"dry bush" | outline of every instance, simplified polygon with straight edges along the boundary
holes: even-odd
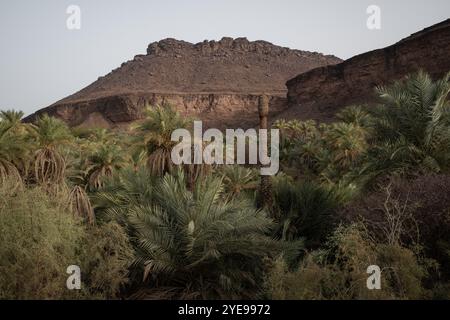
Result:
[[[68,293],[65,283],[67,277],[66,268],[74,263],[78,247],[77,244],[83,231],[81,224],[74,220],[69,212],[62,210],[63,206],[52,200],[40,189],[26,190],[14,192],[10,192],[10,183],[0,185],[0,299],[54,299],[66,297]]]
[[[422,282],[426,274],[424,268],[420,266],[415,255],[411,250],[394,245],[378,245],[374,243],[364,226],[359,223],[345,227],[339,227],[330,239],[327,250],[313,252],[307,255],[296,270],[289,270],[286,264],[282,259],[278,259],[275,263],[265,282],[268,298],[275,299],[313,300],[320,299],[340,300],[345,299],[418,299],[427,297],[427,292],[422,287]],[[381,290],[368,290],[366,284],[368,276],[366,268],[371,265],[379,265],[382,270],[381,281]]]
[[[105,224],[88,229],[86,236],[84,240],[85,246],[80,258],[82,265],[82,270],[84,270],[85,284],[88,289],[87,297],[93,299],[113,299],[118,298],[121,291],[129,281],[128,276],[128,270],[134,258],[134,252],[131,246],[127,235],[121,226],[114,222],[110,222]]]
[[[0,184],[0,299],[60,299],[113,298],[117,296],[122,285],[127,282],[127,271],[132,251],[125,234],[117,224],[110,224],[88,228],[68,209],[66,197],[51,197],[43,188],[28,188],[13,189],[14,181]],[[66,286],[67,275],[66,270],[69,265],[80,265],[82,273],[82,290],[69,291]]]
[[[380,241],[392,244],[399,243],[411,247],[419,244],[424,248],[423,252],[427,257],[437,260],[440,265],[440,275],[436,275],[448,280],[450,275],[450,175],[425,175],[411,180],[392,178],[377,191],[347,206],[341,213],[342,219],[346,221],[354,221],[361,217],[366,221],[368,226],[374,233]]]

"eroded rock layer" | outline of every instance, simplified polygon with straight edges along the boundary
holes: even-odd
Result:
[[[221,41],[206,41],[194,44],[173,39],[167,39],[150,44],[147,50],[147,55],[140,55],[78,92],[30,116],[27,120],[32,121],[38,115],[45,113],[62,118],[71,126],[92,126],[110,127],[121,126],[142,118],[144,105],[168,102],[185,115],[195,117],[205,121],[207,127],[252,127],[258,122],[257,107],[257,96],[264,93],[271,97],[271,116],[284,110],[287,106],[285,82],[298,74],[317,67],[342,62],[337,57],[280,47],[264,41],[251,42],[244,38],[233,39],[224,37]]]
[[[352,104],[367,103],[375,99],[374,86],[381,85],[403,77],[409,73],[422,69],[428,72],[435,77],[441,76],[450,70],[450,19],[412,35],[391,46],[356,56],[339,64],[317,68],[305,73],[301,74],[287,82],[289,107],[277,117],[284,118],[314,119],[322,121],[332,120],[339,109]]]

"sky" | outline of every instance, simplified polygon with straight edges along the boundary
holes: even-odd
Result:
[[[81,89],[140,53],[144,54],[149,43],[166,38],[174,38],[195,43],[205,40],[219,40],[224,36],[235,37],[246,37],[250,40],[264,40],[289,48],[332,54],[345,59],[364,52],[390,45],[413,33],[450,17],[450,0],[289,0],[125,0],[9,0],[0,0],[0,110],[11,109],[21,110],[28,114],[47,106]],[[380,29],[370,30],[366,25],[370,15],[366,11],[371,4],[380,7]],[[72,16],[66,12],[71,4],[80,7],[80,29],[71,30],[67,26],[67,20]]]

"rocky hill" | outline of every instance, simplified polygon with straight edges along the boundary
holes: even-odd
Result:
[[[195,44],[173,39],[167,39],[149,44],[146,55],[139,55],[80,91],[40,111],[25,120],[32,121],[38,115],[44,113],[62,118],[71,126],[88,126],[113,127],[127,124],[142,117],[144,105],[170,103],[183,114],[202,119],[206,126],[222,127],[248,127],[257,124],[257,102],[259,94],[264,93],[271,97],[271,117],[285,109],[287,105],[285,84],[287,80],[299,74],[315,68],[341,62],[338,57],[280,47],[264,41],[251,42],[244,38],[224,38],[219,41],[206,41]]]
[[[314,119],[322,121],[332,120],[339,109],[348,105],[369,102],[375,99],[374,89],[375,85],[381,85],[403,77],[407,74],[421,69],[425,70],[435,77],[439,77],[450,70],[450,19],[449,19],[414,34],[391,46],[359,55],[336,65],[317,68],[308,72],[301,74],[287,82],[289,107],[276,118],[285,118]]]

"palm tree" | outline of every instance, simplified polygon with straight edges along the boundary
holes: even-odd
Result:
[[[153,108],[150,107],[146,109],[146,116],[145,120],[134,128],[136,132],[136,142],[138,146],[145,150],[147,154],[147,163],[152,173],[160,176],[167,172],[171,172],[173,168],[173,164],[171,158],[171,154],[172,148],[178,143],[171,140],[171,135],[174,130],[188,127],[189,122],[175,111],[169,106],[158,106]]]
[[[251,192],[257,190],[259,177],[257,172],[249,168],[245,168],[244,166],[236,165],[229,165],[223,167],[223,183],[225,188],[225,192],[229,197],[233,197],[241,195],[242,193]]]
[[[146,113],[147,116],[145,120],[134,128],[136,132],[136,138],[135,140],[137,148],[143,149],[147,154],[147,164],[153,175],[162,176],[166,173],[171,173],[177,166],[174,165],[171,158],[171,153],[173,148],[178,142],[171,140],[172,132],[177,129],[187,129],[192,121],[183,117],[170,106],[165,106],[158,106],[154,108],[147,108]],[[202,164],[184,164],[183,168],[187,176],[187,180],[188,185],[192,186],[195,180],[210,172],[210,166]]]
[[[272,209],[273,203],[272,187],[271,180],[270,176],[261,176],[260,183],[260,206],[269,210],[270,211]],[[259,125],[260,129],[268,130],[269,101],[267,95],[261,95],[258,102],[259,120],[260,118]],[[264,143],[261,145],[268,148],[269,142],[269,138],[267,142],[267,146],[264,146]]]
[[[294,176],[304,176],[311,177],[319,172],[321,154],[324,149],[321,133],[319,130],[316,122],[312,120],[305,121],[293,120],[288,121],[282,120],[275,121],[274,127],[280,130],[281,135],[280,148],[280,158],[283,171]]]
[[[152,175],[147,167],[139,167],[137,171],[130,167],[126,167],[119,172],[115,172],[112,176],[106,179],[102,188],[94,193],[93,198],[94,205],[97,217],[101,219],[113,219],[117,221],[128,230],[132,229],[129,220],[132,213],[130,208],[142,206],[151,206],[155,200],[154,188],[156,177]]]
[[[21,122],[24,113],[20,111],[9,110],[5,111],[0,111],[0,154],[1,152],[0,161],[2,163],[0,171],[3,178],[8,172],[16,178],[20,176],[25,177],[27,174],[29,162],[29,151],[31,147],[29,143],[29,136],[28,136],[30,129],[29,125]]]
[[[71,209],[76,216],[80,217],[92,225],[95,223],[94,211],[88,196],[84,188],[80,186],[75,186],[72,190],[69,195],[69,201],[71,205]]]
[[[99,128],[92,130],[92,131],[89,136],[89,140],[99,143],[104,144],[112,142],[112,141],[114,137],[113,133],[107,129],[103,128]]]
[[[372,122],[372,118],[368,110],[367,106],[353,105],[355,106],[350,106],[345,108],[337,114],[337,118],[343,122],[349,124],[353,124],[361,127],[365,127],[365,128],[369,127]]]
[[[131,154],[130,158],[131,166],[133,169],[133,170],[137,172],[138,171],[140,167],[144,166],[147,159],[147,156],[145,151],[141,150],[136,150]]]
[[[51,189],[60,186],[65,183],[65,177],[66,161],[60,152],[61,148],[72,139],[72,137],[68,128],[61,120],[45,115],[38,119],[32,127],[32,133],[38,145],[38,149],[35,153],[34,164],[34,178],[36,182]]]
[[[23,159],[26,152],[26,149],[23,141],[19,137],[15,137],[11,134],[9,132],[10,127],[2,121],[0,121],[0,182],[3,183],[8,179],[13,179],[17,182],[21,182],[22,178],[16,164],[21,159]]]
[[[335,220],[333,214],[339,203],[333,189],[327,188],[315,183],[309,181],[301,182],[292,182],[288,177],[280,176],[275,179],[274,193],[275,204],[280,214],[279,233],[284,240],[293,240],[305,237],[305,243],[310,248],[317,248],[324,242],[332,230]]]
[[[377,147],[373,153],[372,167],[382,170],[395,167],[408,170],[408,168],[417,167],[434,171],[447,171],[450,167],[450,104],[448,97],[450,90],[450,71],[441,80],[433,81],[429,75],[421,71],[407,77],[402,81],[398,81],[390,86],[376,88],[382,104],[373,110],[375,133],[374,137]]]
[[[280,254],[287,244],[279,243],[266,236],[273,226],[272,221],[262,212],[256,210],[248,201],[241,198],[223,201],[224,186],[220,179],[209,176],[202,181],[196,182],[192,191],[187,188],[183,170],[178,170],[174,176],[168,175],[158,181],[149,196],[131,194],[118,201],[114,199],[109,208],[105,205],[111,197],[106,191],[102,191],[103,206],[108,213],[119,220],[131,234],[136,248],[136,264],[142,271],[141,276],[144,280],[144,286],[135,297],[152,298],[174,298],[193,299],[230,298],[255,297],[261,288],[263,271],[263,259]],[[134,179],[126,179],[125,185],[133,184]],[[145,191],[127,187],[140,193]],[[137,175],[130,170],[128,174]]]
[[[105,145],[101,145],[97,151],[92,155],[88,158],[87,178],[88,184],[91,189],[98,189],[102,187],[106,178],[112,176],[115,170],[118,170],[122,168],[126,165],[126,162],[121,149],[119,146],[112,144]]]
[[[24,123],[20,120],[23,118],[24,114],[22,111],[8,110],[4,111],[0,111],[0,121],[5,124],[8,128],[8,131],[12,131],[15,135],[21,134],[21,135],[25,134],[28,129],[29,128],[27,124]]]
[[[368,147],[367,139],[368,135],[366,130],[357,124],[340,122],[332,125],[325,137],[332,151],[333,160],[336,165],[347,170],[354,166],[361,157],[366,151]]]

